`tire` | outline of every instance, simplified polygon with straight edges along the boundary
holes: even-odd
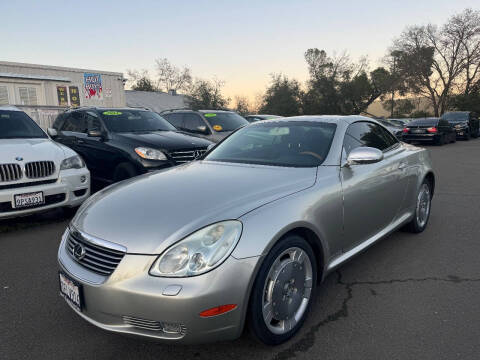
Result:
[[[297,235],[288,235],[277,243],[271,250],[261,265],[253,286],[250,298],[247,320],[251,334],[259,341],[268,345],[276,345],[285,342],[294,336],[302,326],[310,309],[315,292],[317,277],[317,268],[316,259],[311,247],[305,239]]]
[[[441,146],[445,144],[445,135],[441,135],[438,139],[436,143],[439,146]]]
[[[114,172],[114,182],[116,182],[128,179],[138,175],[138,174],[134,166],[128,163],[120,163],[116,168]]]
[[[451,138],[451,142],[450,140],[451,143],[456,143],[456,134],[453,134]]]
[[[67,217],[72,217],[72,219],[75,215],[80,206],[70,207],[64,206],[62,209],[64,213]]]
[[[416,199],[415,209],[415,213],[413,218],[410,223],[407,224],[405,228],[408,231],[414,233],[420,233],[424,231],[427,226],[431,210],[432,190],[432,185],[429,181],[425,179],[419,189]]]
[[[469,141],[471,137],[471,136],[470,132],[466,132],[465,135],[464,139],[465,141]]]

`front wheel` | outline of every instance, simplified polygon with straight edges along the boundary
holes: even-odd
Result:
[[[248,321],[251,332],[258,340],[268,345],[275,345],[285,342],[294,336],[301,327],[311,306],[313,294],[316,287],[317,273],[316,259],[312,249],[306,240],[297,235],[289,235],[276,244],[266,257],[259,271],[253,287],[249,306]]]
[[[409,224],[407,224],[406,229],[411,232],[415,233],[419,233],[424,231],[428,223],[431,208],[432,192],[432,186],[428,180],[424,180],[418,192],[416,200],[415,213],[413,218]]]

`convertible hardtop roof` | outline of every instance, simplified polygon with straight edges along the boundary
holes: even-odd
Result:
[[[263,123],[286,122],[299,122],[303,121],[320,122],[335,123],[344,122],[348,124],[358,121],[371,121],[379,123],[375,119],[363,116],[357,115],[342,116],[340,115],[304,115],[306,116],[283,117],[272,119],[259,121],[251,124],[254,125]]]

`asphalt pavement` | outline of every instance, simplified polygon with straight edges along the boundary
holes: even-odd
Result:
[[[0,221],[0,359],[210,359],[276,359],[480,359],[480,139],[443,146],[428,146],[438,178],[429,225],[424,234],[414,235],[399,231],[389,236],[329,275],[320,286],[309,317],[300,333],[289,342],[277,347],[268,347],[257,343],[246,334],[236,341],[194,346],[166,345],[109,333],[90,325],[75,314],[58,294],[56,255],[61,236],[70,218],[60,210],[15,220]]]

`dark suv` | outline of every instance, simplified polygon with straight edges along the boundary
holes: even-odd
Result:
[[[456,132],[457,138],[462,138],[468,141],[471,137],[476,138],[479,136],[479,117],[477,113],[466,111],[455,111],[453,112],[447,112],[443,114],[441,118],[450,122],[454,127]]]
[[[167,121],[154,112],[140,109],[126,108],[100,108],[93,107],[71,110],[59,115],[55,121],[53,127],[48,132],[55,140],[71,148],[83,157],[94,179],[103,182],[110,183],[118,181],[151,171],[173,166],[194,160],[204,154],[211,142],[204,139],[180,132]]]
[[[213,110],[201,110],[197,111],[189,110],[168,110],[159,114],[166,119],[179,130],[191,133],[200,136],[216,143],[220,141],[231,133],[239,128],[249,124],[247,120],[233,111]]]

